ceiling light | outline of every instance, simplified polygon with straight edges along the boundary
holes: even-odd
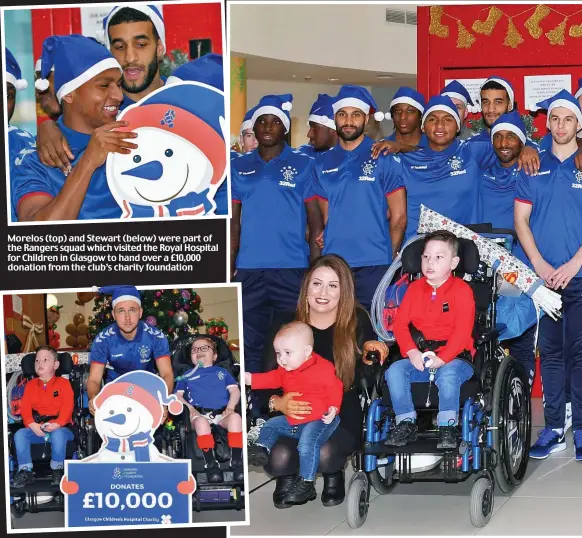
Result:
[[[335,82],[339,81],[339,78],[329,78],[328,81],[331,82]]]
[[[381,74],[376,76],[378,77],[376,78],[383,80],[387,79],[391,79],[395,77],[394,76],[389,74]]]

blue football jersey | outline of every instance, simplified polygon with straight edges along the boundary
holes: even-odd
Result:
[[[44,195],[54,199],[62,189],[67,179],[62,171],[42,164],[36,151],[24,156],[14,167],[15,174],[12,183],[14,190],[13,199],[17,207],[24,197],[34,195]],[[121,217],[121,210],[112,195],[107,184],[105,165],[101,165],[93,174],[78,216],[78,220],[97,219],[116,219]],[[68,142],[72,152],[75,157],[71,164],[74,168],[88,145],[91,135],[74,131],[65,126],[61,117],[57,122],[58,126]]]
[[[338,145],[331,149],[317,162],[315,188],[316,196],[328,201],[328,220],[324,232],[324,254],[334,253],[343,257],[351,267],[373,266],[390,264],[392,260],[392,248],[387,217],[388,206],[386,196],[403,188],[400,158],[392,155],[381,156],[376,160],[371,158],[372,139],[366,136],[358,147],[350,152]]]
[[[8,128],[9,167],[10,173],[10,192],[11,214],[11,222],[17,222],[14,179],[16,173],[15,168],[27,154],[35,152],[36,148],[36,140],[30,133],[15,126],[9,125]]]
[[[582,246],[582,235],[578,226],[573,223],[582,223],[582,172],[577,169],[574,161],[576,152],[562,162],[548,150],[542,150],[540,154],[541,160],[538,175],[528,176],[522,171],[518,176],[515,200],[532,205],[532,211],[528,222],[537,247],[544,260],[556,268],[571,260]],[[582,268],[575,276],[582,277]]]
[[[183,391],[185,400],[195,407],[211,409],[216,410],[221,409],[227,405],[230,397],[230,394],[227,388],[231,386],[238,386],[237,382],[229,372],[223,368],[215,366],[204,368],[193,368],[188,371],[177,379],[176,386],[173,392],[177,393]]]
[[[313,184],[315,161],[306,155],[286,145],[280,155],[266,163],[260,156],[257,149],[231,160],[231,193],[233,202],[242,204],[240,245],[235,267],[241,269],[262,269],[305,268],[308,264],[309,249],[306,239],[307,215],[305,203],[314,197]]]
[[[405,241],[417,233],[421,204],[461,224],[476,224],[478,219],[479,184],[482,170],[474,156],[475,146],[456,140],[444,151],[434,151],[427,147],[415,152],[402,154],[404,184],[407,192],[407,226],[405,236]]]
[[[157,372],[155,362],[163,357],[170,357],[169,343],[163,332],[155,327],[151,327],[141,320],[138,324],[136,335],[133,340],[127,340],[115,322],[97,335],[92,343],[89,354],[89,361],[107,365],[107,383],[124,374],[132,371],[145,370],[153,373]]]

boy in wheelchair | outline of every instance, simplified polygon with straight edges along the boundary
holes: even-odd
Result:
[[[457,426],[461,385],[472,377],[474,370],[471,360],[475,352],[472,334],[475,316],[475,302],[470,285],[451,274],[460,262],[458,238],[450,232],[441,230],[429,234],[425,237],[421,265],[423,277],[411,283],[400,306],[394,322],[394,334],[403,358],[390,366],[385,373],[397,425],[388,433],[385,444],[389,446],[403,446],[417,439],[416,413],[412,399],[411,382],[434,382],[439,390],[438,437],[437,449],[452,449],[457,447]],[[410,327],[419,331],[426,342],[431,342],[434,352],[418,349]]]
[[[231,453],[231,467],[234,472],[235,481],[244,481],[244,474],[242,456],[242,418],[235,410],[240,400],[241,394],[237,382],[227,370],[214,365],[218,357],[216,343],[210,338],[202,336],[192,341],[191,356],[193,367],[177,378],[175,393],[188,409],[191,423],[196,432],[198,447],[202,450],[209,482],[218,483],[223,481],[223,475],[214,453],[215,443],[211,427],[213,425],[219,425],[228,431],[227,438]]]
[[[50,466],[52,470],[51,486],[58,486],[63,475],[64,464],[67,442],[73,440],[74,434],[70,428],[74,406],[74,394],[69,380],[56,376],[59,365],[57,350],[49,346],[41,346],[37,348],[34,366],[36,377],[27,383],[21,403],[21,411],[24,427],[18,430],[14,436],[18,465],[18,471],[13,481],[12,487],[23,487],[33,483],[35,479],[31,455],[31,444],[51,443],[52,456]]]

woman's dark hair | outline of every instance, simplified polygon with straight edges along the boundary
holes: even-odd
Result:
[[[334,330],[333,347],[334,362],[337,376],[342,382],[345,390],[349,390],[354,382],[356,355],[360,353],[356,340],[356,331],[357,323],[356,308],[358,304],[355,294],[355,284],[351,269],[343,258],[334,254],[328,254],[318,258],[311,263],[303,279],[298,302],[297,315],[297,320],[309,324],[308,288],[314,271],[319,268],[326,267],[332,270],[338,277],[340,290],[340,294]]]

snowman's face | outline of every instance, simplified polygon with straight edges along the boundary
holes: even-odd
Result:
[[[95,422],[96,428],[101,437],[106,436],[116,438],[126,438],[138,433],[153,431],[153,418],[150,412],[141,404],[135,400],[123,395],[113,395],[106,399],[96,412],[95,417]]]
[[[109,177],[110,186],[122,199],[134,204],[145,206],[167,205],[174,199],[192,192],[200,192],[209,186],[213,173],[213,168],[208,158],[195,146],[178,135],[152,127],[142,127],[134,130],[138,135],[136,142],[138,148],[125,155],[116,153],[112,155],[112,177]]]

